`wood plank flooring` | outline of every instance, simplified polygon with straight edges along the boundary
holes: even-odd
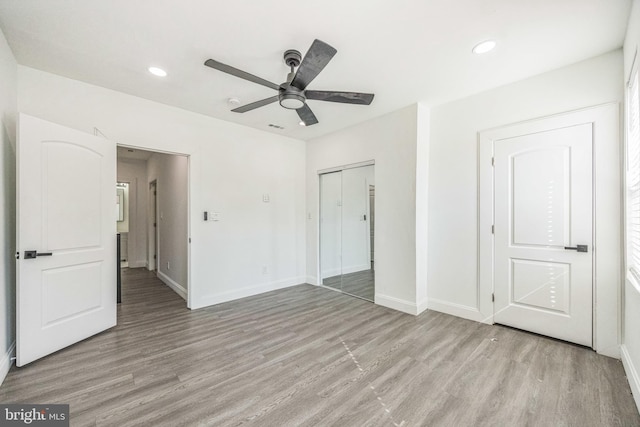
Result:
[[[279,426],[639,426],[640,421],[620,362],[584,348],[503,327],[483,325],[432,311],[414,317],[319,287],[302,285],[195,311],[187,310],[184,301],[147,271],[125,270],[118,326],[103,333],[22,368],[13,367],[0,389],[1,402],[44,403],[70,403],[72,426],[236,426],[240,425]]]
[[[373,269],[329,277],[323,279],[323,285],[338,289],[346,293],[360,297],[373,302],[375,298],[375,273]]]

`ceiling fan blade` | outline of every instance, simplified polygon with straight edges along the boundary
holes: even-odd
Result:
[[[307,99],[342,103],[366,105],[370,105],[374,97],[374,94],[350,92],[328,91],[312,91],[311,90],[304,92]]]
[[[296,110],[301,120],[304,122],[305,126],[308,126],[319,123],[316,117],[312,111],[306,103],[304,106]]]
[[[243,79],[277,90],[281,88],[276,84],[246,72],[235,68],[225,64],[219,62],[212,59],[208,59],[204,64],[204,65]]]
[[[291,83],[291,85],[303,91],[309,84],[324,68],[337,52],[337,50],[329,45],[317,39],[316,38],[305,55]]]
[[[242,106],[236,108],[230,111],[234,112],[241,113],[247,112],[252,110],[272,103],[278,101],[278,95],[271,97],[258,101]]]

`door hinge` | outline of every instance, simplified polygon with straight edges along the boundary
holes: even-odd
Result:
[[[157,226],[155,222],[154,221],[153,225],[155,228]]]
[[[492,302],[495,302],[495,294],[492,293]]]
[[[188,242],[191,243],[191,238],[190,239],[189,237]]]
[[[154,261],[157,257],[158,256],[154,254]]]
[[[492,225],[491,228],[491,233],[494,234],[495,234],[495,225]]]
[[[493,156],[491,160],[491,165],[494,166],[495,164],[495,159]]]

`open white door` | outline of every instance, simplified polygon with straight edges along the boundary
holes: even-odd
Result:
[[[116,325],[116,146],[113,142],[26,115],[20,115],[17,157],[18,170],[17,175],[17,251],[17,366],[22,366]]]

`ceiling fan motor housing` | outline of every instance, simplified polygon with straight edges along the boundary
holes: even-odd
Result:
[[[291,49],[284,52],[284,60],[288,67],[297,67],[301,64],[302,56],[300,52],[296,50]]]
[[[278,97],[280,105],[285,108],[290,109],[298,109],[304,106],[306,99],[303,92],[299,89],[286,83],[284,83],[280,88]]]

